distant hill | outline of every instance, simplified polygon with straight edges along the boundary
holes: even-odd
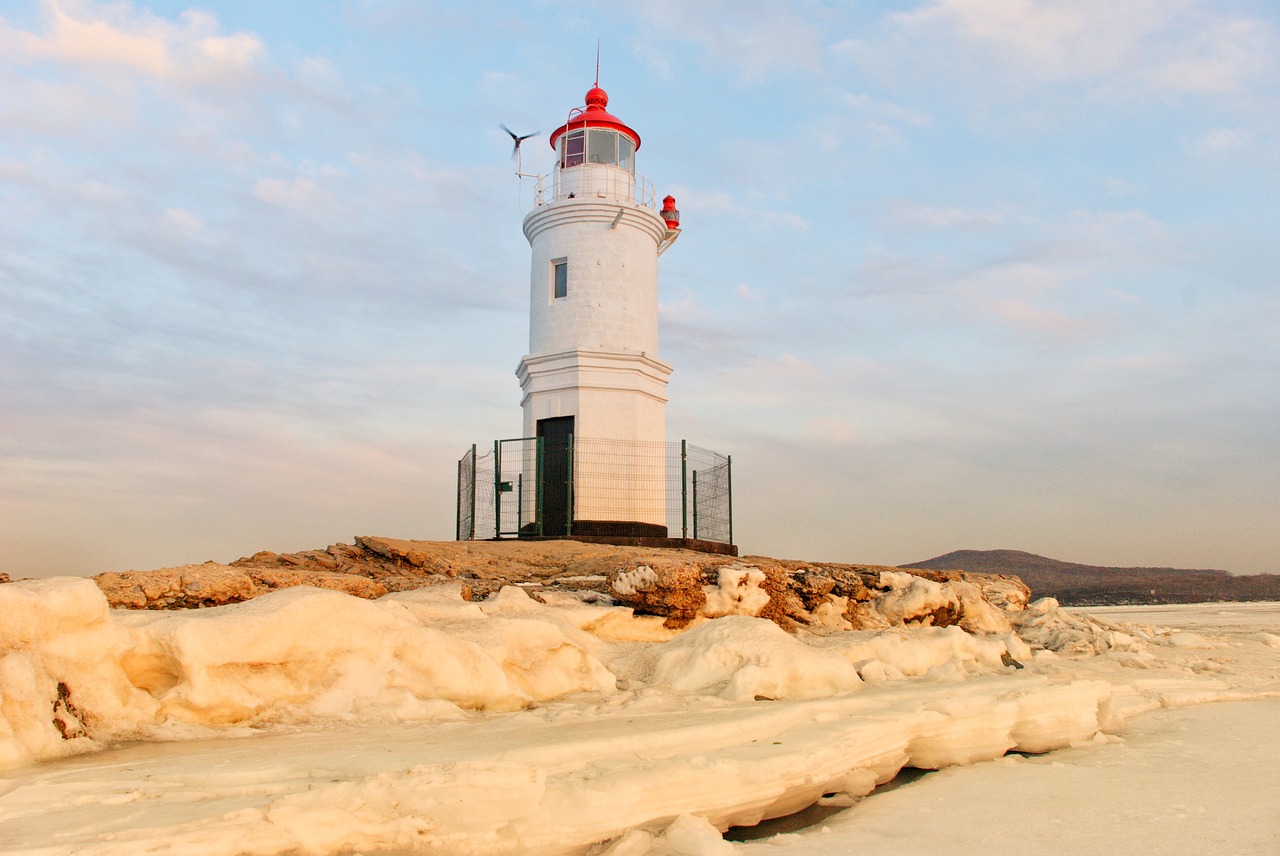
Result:
[[[1131,567],[1127,568],[1095,566],[1066,562],[1021,551],[1003,550],[957,550],[928,560],[900,566],[906,568],[954,569],[972,572],[1011,574],[1018,576],[1031,588],[1034,597],[1052,596],[1065,605],[1087,605],[1280,600],[1280,574],[1233,575],[1223,570]]]

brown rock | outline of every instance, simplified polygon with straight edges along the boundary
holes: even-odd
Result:
[[[232,563],[232,566],[256,565],[261,564],[274,564],[278,558],[278,554],[268,551],[260,551],[249,557],[243,557]]]
[[[261,593],[243,569],[230,566],[206,563],[199,565],[189,565],[147,572],[131,571],[101,574],[94,578],[112,607],[140,609],[187,608],[217,605],[251,599]]]
[[[328,570],[337,570],[339,564],[338,560],[327,553],[317,552],[311,552],[307,554],[309,559],[314,563]]]
[[[655,568],[634,559],[623,567],[608,574],[606,591],[619,603],[630,607],[637,613],[662,616],[666,618],[665,625],[669,627],[681,627],[700,614],[706,603],[706,595],[703,586],[714,582],[715,577],[694,563],[669,564]]]
[[[250,571],[250,575],[257,586],[268,591],[300,586],[310,586],[343,592],[358,597],[369,599],[380,597],[388,593],[388,588],[379,582],[366,577],[350,574],[298,570],[292,568],[264,569]]]
[[[285,554],[262,551],[228,565],[209,564],[101,575],[95,578],[113,606],[131,608],[194,608],[236,602],[290,586],[311,585],[367,598],[460,580],[470,599],[481,600],[514,583],[535,597],[546,591],[570,592],[587,601],[627,605],[640,614],[662,616],[670,627],[680,627],[704,612],[708,587],[717,586],[721,569],[732,567],[761,571],[768,600],[758,613],[791,631],[808,626],[833,627],[832,616],[840,616],[857,629],[877,620],[869,604],[882,594],[879,577],[883,571],[907,572],[942,583],[966,580],[984,604],[1009,610],[1024,607],[1030,591],[1015,577],[947,571],[791,561],[758,556],[740,558],[682,550],[618,546],[570,541],[429,542],[360,535],[353,543]],[[957,623],[966,626],[964,604],[957,602],[909,620],[942,626]]]

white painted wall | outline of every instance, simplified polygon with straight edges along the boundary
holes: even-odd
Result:
[[[665,224],[652,210],[639,205],[571,199],[550,204],[532,212],[525,220],[525,233],[531,244],[530,295],[530,354],[549,354],[577,349],[658,355],[658,296],[657,247],[666,231]],[[553,298],[553,263],[563,258],[568,264],[568,290],[565,298]]]
[[[593,483],[589,474],[598,464],[588,456],[580,460],[580,481],[576,487],[577,518],[665,523],[664,484],[660,467],[650,463],[661,455],[659,445],[665,441],[665,386],[672,369],[658,358],[658,248],[666,233],[666,225],[652,208],[635,203],[630,174],[608,166],[586,164],[561,171],[559,186],[583,189],[572,197],[563,194],[536,208],[524,220],[524,232],[531,244],[529,351],[517,370],[523,392],[524,436],[535,437],[538,420],[560,416],[575,416],[575,436],[639,444],[624,459],[631,463],[613,462],[610,482]],[[564,259],[568,264],[568,286],[565,298],[554,298],[553,263]]]

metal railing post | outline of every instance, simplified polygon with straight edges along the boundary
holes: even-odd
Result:
[[[476,488],[477,466],[477,446],[473,443],[471,447],[471,462],[469,507],[470,515],[470,529],[468,540],[474,540],[476,527]]]
[[[732,490],[732,456],[726,456],[726,483],[728,495],[728,535],[729,537],[728,544],[733,545],[733,513]]]
[[[692,489],[693,511],[692,515],[693,523],[693,538],[698,540],[698,474],[696,470],[692,473]]]
[[[687,480],[687,440],[681,439],[681,494],[682,538],[688,539],[688,498],[687,493],[688,489]]]
[[[517,473],[516,494],[517,503],[516,524],[516,536],[520,536],[522,529],[523,495],[523,472]]]
[[[540,536],[544,535],[543,524],[543,507],[545,468],[544,455],[544,437],[537,437],[535,445],[535,454],[536,458],[535,469],[536,473],[535,496],[535,517],[536,533]]]
[[[494,506],[495,528],[494,536],[495,540],[501,539],[501,498],[502,494],[501,487],[501,441],[494,441]]]
[[[568,434],[567,439],[567,473],[566,496],[567,515],[566,524],[566,536],[572,536],[574,512],[574,498],[573,493],[574,473],[573,434]]]

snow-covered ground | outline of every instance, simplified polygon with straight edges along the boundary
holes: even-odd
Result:
[[[509,853],[726,854],[1129,852],[1280,853],[1280,749],[1272,734],[1280,711],[1280,603],[1065,611],[1046,601],[969,616],[969,630],[900,625],[904,603],[940,596],[935,584],[889,579],[876,606],[886,628],[790,636],[765,619],[730,614],[677,633],[622,609],[565,599],[544,605],[513,588],[478,605],[443,587],[365,601],[316,589],[291,589],[231,607],[172,613],[111,611],[90,581],[65,579],[0,585],[0,852],[43,854]],[[935,771],[894,779],[903,767]]]

